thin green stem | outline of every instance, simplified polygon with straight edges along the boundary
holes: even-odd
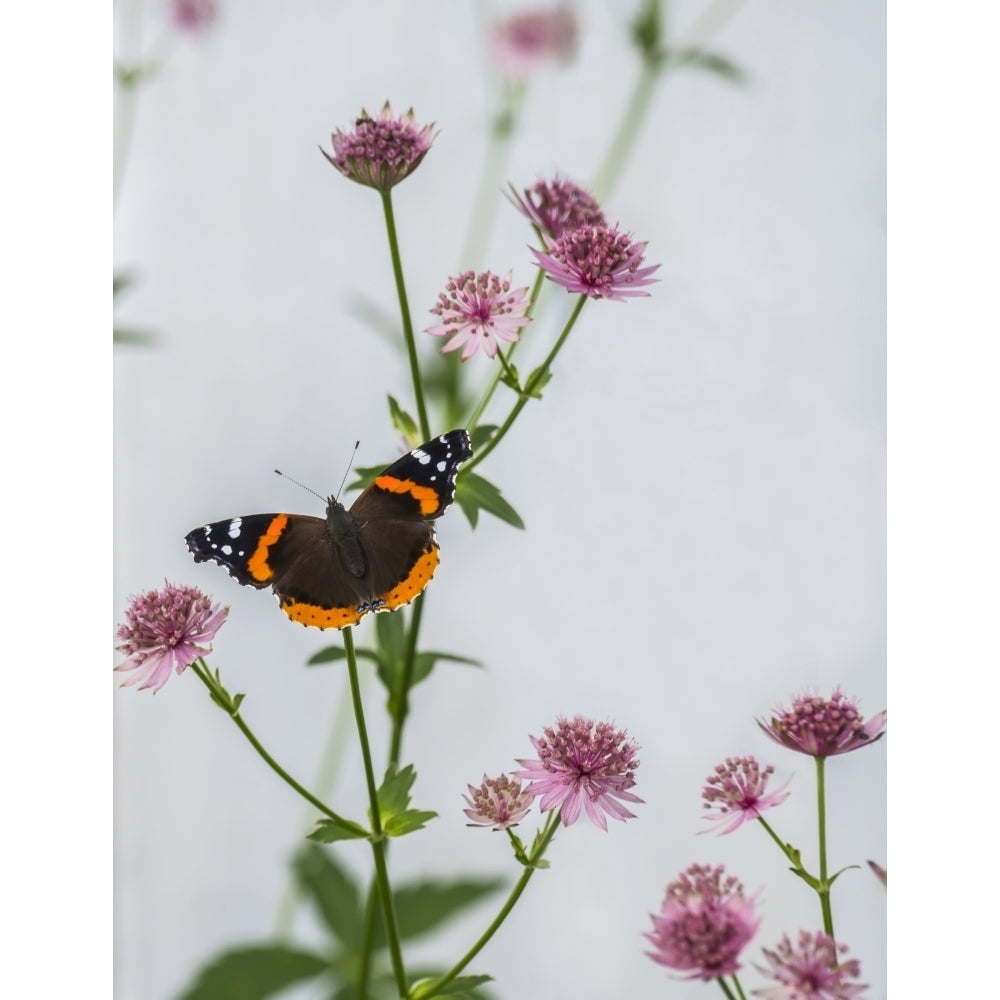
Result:
[[[735,994],[721,975],[715,979],[717,983],[728,1000],[737,1000],[736,994]]]
[[[501,380],[502,371],[496,370],[485,392],[470,416],[465,425],[470,434],[478,424],[495,391]],[[539,268],[529,296],[529,304],[525,311],[525,316],[531,316],[537,303],[543,284],[545,272]],[[521,339],[512,344],[504,356],[502,351],[498,354],[505,369],[509,366],[510,360]]]
[[[762,816],[758,815],[757,818],[758,823],[762,826],[778,846],[787,859],[796,867],[800,867],[800,862],[793,849],[780,838],[774,830]]]
[[[368,836],[368,831],[359,825],[340,816],[298,782],[268,753],[239,713],[238,708],[229,708],[227,713],[262,759],[282,780],[319,811],[339,825],[351,829],[362,836]],[[232,702],[228,694],[212,676],[203,658],[200,657],[190,665],[192,669],[209,690],[219,705],[221,697],[228,702]]]
[[[819,894],[825,934],[835,938],[828,880],[828,866],[825,799],[825,757],[815,756],[817,787],[817,811],[820,889]]]
[[[541,834],[529,857],[529,863],[525,868],[497,915],[476,942],[448,972],[433,983],[433,991],[437,993],[460,974],[489,942],[521,897],[553,837],[560,822],[560,812],[556,811],[550,814]]]
[[[425,401],[413,328],[403,273],[390,189],[381,193],[384,214],[395,282],[397,290],[403,329],[421,432],[424,440],[428,440],[431,436]]]
[[[529,378],[508,416],[497,432],[467,465],[465,471],[470,471],[488,456],[505,436],[521,411],[532,397],[533,385],[542,384],[553,362],[569,335],[588,297],[584,295],[580,295],[568,320],[555,344],[543,362]]]
[[[381,819],[376,782],[362,700],[352,627],[346,627],[342,631],[356,725],[361,749],[369,800],[372,835],[370,840],[375,868],[375,877],[378,888],[390,957],[400,997],[405,997],[407,990],[406,977],[385,856],[385,842]],[[362,963],[367,964],[369,955],[362,954]]]
[[[744,991],[737,975],[733,973],[732,978],[733,984],[738,994],[739,1000],[746,1000],[746,995]]]
[[[414,669],[425,594],[421,593],[414,601],[402,674],[396,694],[396,705],[392,720],[392,730],[389,757],[389,765],[398,764],[400,755],[404,727],[409,711],[409,695]]]

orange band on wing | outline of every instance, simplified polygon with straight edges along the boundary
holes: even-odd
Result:
[[[422,486],[411,480],[405,480],[384,474],[374,479],[374,485],[389,492],[409,495],[419,503],[421,514],[428,516],[436,512],[439,508],[441,499],[438,491],[431,487]]]
[[[404,580],[384,596],[386,610],[391,610],[409,602],[422,592],[432,577],[439,562],[438,547],[432,542],[425,550]]]
[[[288,515],[281,514],[273,518],[265,534],[261,536],[255,550],[247,562],[247,569],[250,575],[258,581],[265,582],[273,578],[274,573],[268,562],[269,548],[277,542],[288,524]]]
[[[291,620],[322,629],[341,628],[356,624],[361,618],[364,612],[360,612],[355,608],[325,608],[300,602],[291,601],[281,604],[281,608]]]

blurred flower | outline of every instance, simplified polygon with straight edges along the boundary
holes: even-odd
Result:
[[[321,149],[323,156],[345,176],[357,182],[384,192],[393,187],[418,167],[433,142],[433,123],[420,128],[415,127],[413,109],[398,118],[393,116],[390,105],[387,101],[378,118],[371,118],[364,109],[356,121],[354,129],[346,133],[338,129],[332,136],[333,157]]]
[[[470,826],[489,826],[498,831],[517,825],[530,809],[534,798],[530,793],[521,789],[521,780],[516,777],[512,779],[503,774],[496,778],[489,778],[484,774],[482,784],[477,788],[468,784],[470,796],[462,795],[471,808],[463,810],[471,821]]]
[[[774,766],[768,765],[762,771],[754,756],[727,758],[724,764],[717,765],[714,773],[707,778],[702,794],[705,808],[710,810],[705,817],[715,825],[722,827],[717,832],[724,834],[736,830],[745,820],[758,818],[763,810],[779,804],[785,800],[789,793],[783,791],[787,783],[769,794],[765,794],[769,778],[774,772]]]
[[[449,279],[445,291],[439,294],[438,302],[430,311],[442,317],[443,323],[428,328],[427,332],[437,336],[452,336],[441,350],[447,353],[465,345],[461,357],[464,362],[475,353],[480,344],[488,357],[494,358],[499,346],[498,341],[513,342],[518,340],[518,330],[531,321],[525,314],[529,303],[526,287],[510,291],[511,271],[502,279],[488,271],[478,274],[470,270]]]
[[[196,658],[212,651],[211,647],[198,644],[211,642],[230,610],[214,604],[195,587],[175,586],[165,581],[165,589],[132,597],[126,613],[126,623],[118,628],[116,636],[121,642],[115,647],[126,655],[126,661],[116,667],[116,671],[139,671],[121,685],[128,686],[141,682],[140,689],[152,687],[157,691],[167,682],[172,667],[179,676]]]
[[[560,807],[563,824],[569,826],[578,819],[582,805],[593,824],[607,830],[606,816],[623,821],[634,816],[620,801],[643,802],[628,790],[635,784],[634,773],[638,766],[636,744],[609,723],[599,723],[577,716],[573,720],[559,719],[555,728],[545,728],[543,738],[530,738],[540,757],[536,760],[517,760],[524,767],[515,776],[532,780],[526,792],[541,796],[540,809],[546,812]]]
[[[647,243],[633,243],[630,236],[620,233],[616,226],[612,228],[602,225],[584,225],[564,232],[555,240],[545,239],[547,253],[530,248],[539,265],[551,279],[573,293],[581,293],[593,298],[620,300],[650,294],[639,289],[655,281],[650,276],[660,265],[641,267]]]
[[[759,727],[776,742],[789,749],[816,757],[826,757],[848,752],[873,743],[881,737],[886,723],[886,710],[881,711],[864,724],[855,700],[845,698],[839,689],[835,689],[830,699],[806,695],[796,698],[788,711],[780,708],[768,725],[758,720]]]
[[[544,234],[557,240],[565,231],[584,225],[606,226],[606,217],[595,198],[571,181],[557,176],[551,181],[539,181],[532,187],[524,190],[523,196],[510,184],[510,201]]]
[[[752,900],[745,898],[742,882],[732,876],[724,876],[724,869],[694,864],[668,885],[660,913],[652,916],[653,930],[644,936],[654,944],[654,950],[646,953],[655,961],[670,968],[692,973],[686,978],[708,980],[736,973],[740,967],[739,954],[756,933],[759,925]]]
[[[169,11],[171,20],[177,29],[195,34],[203,32],[211,28],[217,18],[218,8],[215,0],[169,0]]]
[[[575,14],[569,7],[561,6],[550,10],[523,13],[496,24],[490,41],[493,58],[507,75],[517,78],[529,76],[548,63],[566,63],[575,55],[578,37],[578,27]]]
[[[801,931],[795,949],[786,934],[773,952],[764,948],[763,952],[770,964],[770,969],[757,966],[759,972],[776,980],[779,985],[754,991],[754,995],[773,1000],[850,1000],[861,995],[867,989],[867,985],[848,981],[860,975],[860,963],[855,959],[838,961],[838,953],[846,952],[846,946],[836,945],[833,939],[821,932],[814,934]]]

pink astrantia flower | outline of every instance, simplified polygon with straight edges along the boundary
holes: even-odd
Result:
[[[338,129],[332,136],[333,156],[320,149],[324,156],[345,176],[359,183],[386,192],[417,168],[433,142],[433,123],[420,128],[416,127],[412,108],[403,116],[395,117],[387,101],[377,119],[371,117],[363,110],[353,129],[347,132]]]
[[[715,868],[694,864],[667,887],[660,913],[652,916],[653,930],[645,935],[655,949],[646,953],[655,961],[672,969],[691,973],[686,979],[710,980],[736,973],[740,967],[739,955],[756,933],[759,925],[753,901],[745,897],[743,885],[734,876],[725,876],[722,865]]]
[[[478,788],[468,784],[469,796],[462,795],[471,808],[462,810],[471,821],[468,826],[489,826],[498,831],[517,825],[530,809],[535,796],[526,791],[522,791],[520,778],[509,778],[505,773],[496,778],[489,778],[484,774],[482,783]]]
[[[527,792],[541,797],[540,810],[547,811],[559,808],[564,825],[569,826],[579,818],[582,806],[593,823],[602,829],[607,830],[606,816],[623,821],[634,816],[621,801],[639,803],[643,801],[628,790],[635,784],[634,773],[638,766],[637,748],[624,731],[617,730],[609,723],[600,723],[578,716],[571,720],[560,718],[554,728],[546,727],[542,738],[530,738],[540,757],[536,760],[517,760],[524,768],[514,776],[531,779]]]
[[[179,30],[195,34],[203,32],[210,28],[217,18],[217,3],[213,0],[169,0],[169,11],[172,22]]]
[[[886,722],[886,711],[879,712],[866,723],[859,713],[856,700],[845,698],[839,689],[835,689],[828,700],[817,696],[804,695],[795,699],[790,710],[779,709],[768,725],[758,720],[759,727],[776,742],[789,749],[816,757],[825,757],[849,752],[872,743],[881,738]]]
[[[529,12],[516,15],[496,25],[491,38],[491,49],[493,57],[504,72],[515,79],[529,76],[547,64],[567,63],[575,55],[578,38],[578,27],[575,13],[567,7],[561,6],[551,10]]]
[[[116,636],[121,642],[116,647],[128,658],[114,670],[138,672],[123,682],[123,687],[139,683],[140,690],[151,687],[157,692],[166,682],[172,669],[179,675],[199,657],[211,651],[211,646],[198,644],[210,643],[230,610],[214,604],[195,587],[177,586],[165,582],[165,588],[134,596],[126,613],[126,623],[118,628]]]
[[[579,293],[594,298],[621,300],[650,294],[640,289],[655,282],[650,276],[660,265],[641,267],[647,243],[633,243],[631,236],[619,232],[618,228],[601,225],[584,225],[564,232],[555,240],[545,238],[546,252],[530,248],[539,265],[551,279],[573,293]]]
[[[757,967],[760,972],[777,981],[778,985],[754,991],[754,995],[773,1000],[852,1000],[867,990],[867,985],[849,981],[860,976],[860,965],[856,959],[844,960],[837,956],[847,951],[845,946],[835,944],[834,940],[821,932],[812,933],[801,931],[795,948],[786,934],[774,951],[764,949],[763,953],[770,964],[770,968]]]
[[[606,217],[595,198],[571,181],[557,176],[551,181],[541,181],[519,193],[511,184],[509,198],[543,235],[558,239],[565,231],[585,225],[606,226]]]
[[[491,358],[495,357],[500,341],[513,342],[518,340],[518,330],[531,322],[525,313],[529,304],[527,287],[511,290],[511,272],[502,279],[487,271],[477,275],[472,271],[467,271],[448,280],[445,291],[439,295],[437,304],[430,310],[442,318],[442,323],[429,327],[426,331],[436,336],[451,336],[441,352],[449,352],[465,345],[461,356],[463,362],[473,355],[481,344],[486,355]]]
[[[705,808],[710,810],[705,816],[723,834],[735,831],[745,820],[758,818],[761,812],[784,801],[789,794],[783,790],[788,783],[766,795],[768,780],[774,772],[774,766],[768,765],[762,770],[754,757],[745,757],[727,758],[724,763],[716,766],[714,773],[707,778],[702,794]]]

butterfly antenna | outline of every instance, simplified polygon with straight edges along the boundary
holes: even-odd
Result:
[[[278,469],[273,469],[275,473],[302,488],[319,499],[324,503],[327,503],[328,499],[305,485],[284,473]]]
[[[357,440],[348,463],[344,476],[336,495],[338,500],[345,486],[347,478],[350,473],[356,454],[360,444],[360,440]]]

